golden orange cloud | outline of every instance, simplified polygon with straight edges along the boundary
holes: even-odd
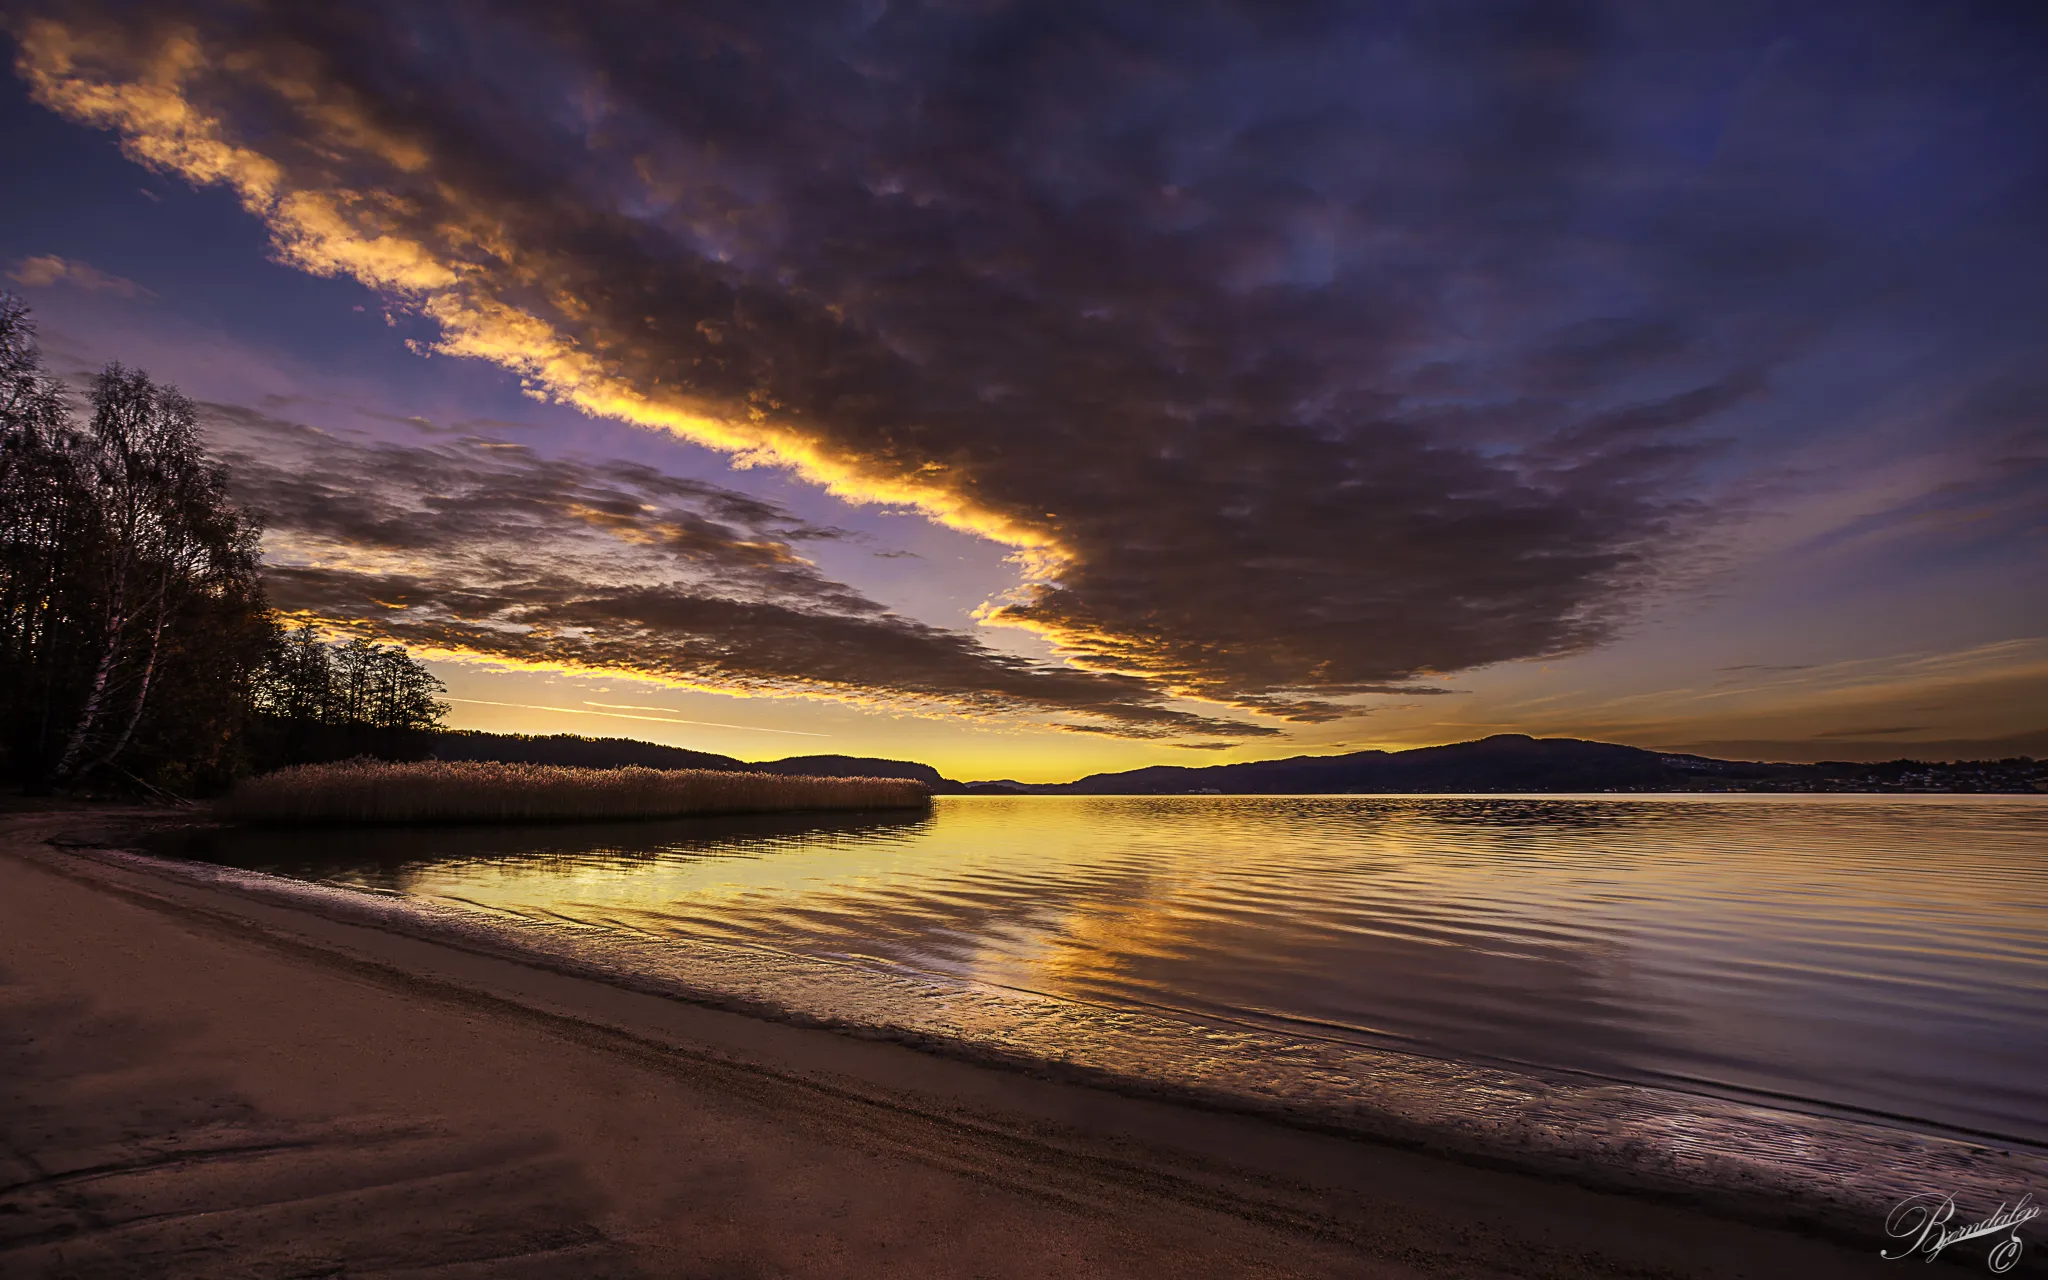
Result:
[[[132,158],[200,185],[226,185],[270,228],[283,259],[316,275],[348,277],[408,302],[441,328],[435,351],[487,360],[520,375],[531,391],[595,415],[664,431],[726,453],[744,465],[786,466],[846,502],[908,506],[949,527],[1018,548],[1017,562],[1031,580],[1053,577],[1070,555],[1051,530],[990,510],[948,486],[946,468],[931,462],[911,469],[831,447],[776,417],[774,404],[753,404],[740,416],[686,396],[657,397],[618,377],[549,321],[498,296],[508,286],[544,283],[492,217],[452,187],[440,190],[452,214],[434,228],[438,246],[405,231],[389,194],[342,185],[313,186],[255,149],[230,141],[224,121],[195,105],[185,89],[203,72],[224,71],[255,79],[293,106],[307,135],[338,154],[363,153],[408,174],[430,169],[434,158],[418,143],[378,127],[335,86],[293,71],[289,50],[265,49],[277,60],[210,49],[202,33],[186,26],[154,35],[141,50],[133,37],[42,17],[21,28],[19,67],[37,101],[77,122],[116,131]],[[552,300],[568,315],[581,307],[574,296],[558,292]]]

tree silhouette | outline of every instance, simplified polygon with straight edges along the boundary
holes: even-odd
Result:
[[[444,685],[399,645],[377,645],[358,637],[338,644],[323,643],[314,627],[305,625],[280,637],[258,675],[255,691],[255,710],[278,725],[291,744],[287,752],[296,759],[335,752],[311,745],[317,742],[354,741],[359,747],[369,742],[388,750],[405,736],[439,728],[448,708],[437,697]]]
[[[78,456],[84,461],[81,478],[99,526],[95,555],[86,560],[95,615],[97,660],[87,683],[84,702],[53,773],[61,782],[91,763],[110,764],[127,748],[147,710],[169,629],[195,595],[238,596],[260,603],[256,582],[258,525],[228,499],[225,470],[207,459],[198,441],[192,404],[174,388],[157,386],[146,373],[113,363],[98,376],[92,389],[93,416]]]
[[[81,428],[61,384],[41,364],[27,307],[0,293],[0,773],[30,784],[76,786],[125,781],[178,792],[216,787],[253,763],[274,763],[247,731],[260,721],[329,728],[324,751],[386,750],[440,724],[439,682],[399,647],[358,641],[330,647],[305,628],[283,637],[261,589],[258,521],[230,499],[227,472],[203,450],[191,401],[142,371],[111,363],[90,386],[90,417]]]

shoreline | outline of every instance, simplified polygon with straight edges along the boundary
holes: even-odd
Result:
[[[83,811],[0,815],[0,869],[12,880],[41,878],[85,907],[84,919],[115,915],[202,940],[225,966],[278,965],[458,1008],[520,1041],[576,1041],[579,1052],[671,1071],[680,1063],[729,1075],[710,1091],[795,1090],[833,1126],[921,1125],[1002,1135],[1005,1167],[1122,1184],[1135,1177],[1160,1204],[1113,1216],[1121,1233],[1142,1235],[1171,1274],[1188,1259],[1145,1220],[1161,1204],[1179,1212],[1219,1213],[1256,1245],[1246,1259],[1283,1246],[1301,1256],[1274,1274],[1358,1274],[1367,1261],[1391,1274],[1596,1274],[1604,1270],[1721,1275],[1740,1257],[1751,1274],[1875,1274],[1883,1220],[1793,1203],[1767,1186],[1741,1194],[1626,1175],[1619,1179],[1525,1150],[1451,1149],[1425,1135],[1330,1131],[1310,1117],[1256,1114],[1036,1065],[967,1060],[885,1037],[768,1020],[577,974],[457,939],[408,932],[152,867],[142,858],[59,852],[43,842],[52,838],[104,848],[123,839],[117,828],[151,816]],[[642,1227],[606,1222],[602,1232],[636,1255],[665,1256]],[[1472,1254],[1442,1254],[1439,1234],[1472,1235],[1485,1237]],[[897,1274],[878,1258],[823,1274]],[[374,1040],[397,1010],[368,1013],[364,1029]],[[0,942],[0,966],[18,983],[13,943]],[[584,1160],[602,1162],[610,1144],[597,1141]],[[1483,1205],[1476,1220],[1445,1204]],[[1548,1252],[1563,1239],[1575,1263]],[[1143,1274],[1116,1267],[1072,1274]],[[109,999],[88,977],[85,995]],[[969,1274],[949,1262],[932,1274]],[[1041,1204],[1018,1221],[1054,1212]],[[1231,1187],[1260,1188],[1244,1201]]]

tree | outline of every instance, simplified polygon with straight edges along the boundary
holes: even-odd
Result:
[[[27,309],[13,296],[0,293],[0,751],[11,763],[34,759],[66,714],[80,659],[76,636],[90,605],[81,570],[91,553],[98,526],[83,482],[83,446],[59,384],[43,371]]]
[[[400,645],[378,645],[360,637],[334,645],[323,643],[310,625],[282,635],[268,655],[256,684],[255,708],[265,719],[269,752],[279,763],[317,760],[357,754],[399,755],[421,750],[420,735],[439,728],[449,707],[437,697],[446,687]]]
[[[16,298],[0,294],[0,765],[19,779],[73,783],[104,773],[132,777],[170,769],[182,784],[221,780],[236,767],[250,681],[274,630],[258,577],[258,525],[230,500],[225,471],[205,455],[189,400],[140,371],[111,364],[92,385],[92,420],[79,430],[60,385],[43,371],[26,308]]]
[[[333,701],[334,665],[328,646],[321,641],[316,630],[309,624],[281,635],[259,674],[256,689],[256,709],[281,720],[309,724],[329,723],[329,708]]]
[[[115,363],[98,375],[92,391],[93,416],[85,442],[83,479],[102,529],[88,567],[96,609],[96,662],[86,686],[84,700],[54,772],[63,781],[90,764],[111,765],[129,745],[148,708],[169,628],[195,596],[260,596],[255,590],[259,526],[229,500],[225,470],[207,458],[199,444],[192,403],[174,388],[156,385],[147,374]]]
[[[378,647],[370,711],[371,723],[387,733],[412,733],[440,727],[449,707],[436,696],[446,690],[444,684],[398,645]]]
[[[261,589],[258,522],[231,499],[226,471],[205,454],[191,401],[142,371],[110,363],[90,387],[91,418],[81,429],[61,386],[41,365],[27,308],[0,293],[0,773],[34,784],[97,785],[110,779],[185,792],[221,785],[248,765],[251,743],[268,758],[313,759],[345,754],[424,750],[418,739],[446,715],[441,683],[398,646],[359,641],[329,646],[309,627],[282,635]]]

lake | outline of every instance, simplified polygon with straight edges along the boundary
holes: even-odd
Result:
[[[930,1030],[1009,1051],[1166,1080],[1201,1079],[1272,1096],[1310,1095],[1350,1069],[1426,1094],[1433,1063],[1533,1068],[1946,1133],[2048,1145],[2048,799],[2033,796],[940,797],[929,814],[748,817],[599,826],[210,832],[181,851],[211,862],[390,894],[576,938],[620,967],[661,966],[704,986],[839,1021]]]

